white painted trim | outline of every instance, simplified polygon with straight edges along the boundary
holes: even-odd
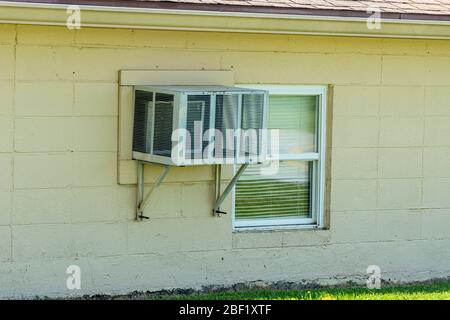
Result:
[[[259,227],[268,227],[275,228],[283,226],[302,225],[306,225],[310,226],[312,225],[316,225],[314,219],[310,218],[283,218],[285,219],[277,218],[271,218],[269,219],[259,219],[258,223],[254,224],[256,219],[242,219],[234,221],[234,226],[236,229],[245,228],[259,229]]]

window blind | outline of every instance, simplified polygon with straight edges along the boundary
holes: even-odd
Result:
[[[316,127],[317,123],[316,118],[317,100],[317,96],[280,95],[278,96],[270,96],[269,101],[268,129],[279,129],[280,139],[280,154],[292,154],[316,151]]]
[[[260,170],[263,165],[255,165],[249,166],[241,177],[236,186],[235,199],[235,211],[237,219],[260,218],[297,217],[310,217],[310,193],[311,188],[310,169],[311,163],[303,161],[283,161],[279,163],[279,169],[277,174],[267,176],[261,175]]]

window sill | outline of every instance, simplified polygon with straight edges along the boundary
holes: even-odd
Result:
[[[270,248],[300,247],[311,246],[322,246],[330,243],[331,233],[329,229],[310,225],[295,226],[291,226],[264,228],[241,228],[234,230],[232,236],[234,249]]]
[[[282,232],[291,231],[314,230],[327,230],[325,227],[316,225],[282,225],[278,226],[258,226],[240,227],[236,227],[233,229],[233,233],[242,233],[246,232],[247,233],[252,232],[250,233],[272,232]]]

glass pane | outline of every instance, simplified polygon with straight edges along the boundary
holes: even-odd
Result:
[[[316,152],[316,138],[317,114],[318,96],[283,95],[272,95],[269,99],[269,114],[268,129],[280,129],[280,154],[295,154],[311,152]]]
[[[172,141],[171,141],[173,125],[173,110],[174,96],[168,94],[156,93],[155,98],[154,126],[153,149],[153,154],[158,155],[170,157],[172,148]]]
[[[235,215],[236,219],[262,218],[311,218],[311,182],[313,162],[299,161],[280,161],[278,170],[273,170],[277,174],[269,175],[264,175],[262,169],[268,165],[250,165],[240,178],[236,186],[235,195]]]
[[[241,149],[240,150],[240,156],[255,156],[259,154],[261,139],[261,130],[263,125],[264,107],[264,94],[244,94],[242,98],[241,129],[244,129],[241,133],[240,142]]]
[[[136,90],[135,95],[134,118],[133,147],[133,151],[144,153],[151,153],[151,139],[152,119],[153,97],[153,93],[139,90]]]
[[[187,130],[190,135],[190,140],[186,140],[186,158],[191,159],[200,159],[202,158],[204,147],[205,149],[209,141],[203,141],[204,134],[210,127],[210,103],[211,95],[189,95],[187,103]]]
[[[215,143],[216,150],[215,157],[218,158],[235,157],[235,150],[234,131],[237,127],[238,103],[238,95],[234,94],[229,95],[216,95],[216,111],[215,128],[222,133],[222,139],[216,136]]]

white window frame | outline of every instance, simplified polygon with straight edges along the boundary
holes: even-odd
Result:
[[[304,153],[296,155],[280,155],[280,160],[288,160],[313,161],[312,194],[312,201],[311,206],[312,214],[312,218],[298,218],[240,219],[236,219],[235,212],[235,189],[233,190],[232,219],[234,231],[256,230],[267,229],[287,229],[297,228],[301,229],[324,228],[325,207],[324,209],[325,189],[325,164],[326,160],[325,155],[326,150],[327,96],[328,86],[292,85],[258,85],[240,85],[241,87],[268,90],[270,95],[315,95],[319,97],[318,109],[317,148],[317,152],[311,153]]]

